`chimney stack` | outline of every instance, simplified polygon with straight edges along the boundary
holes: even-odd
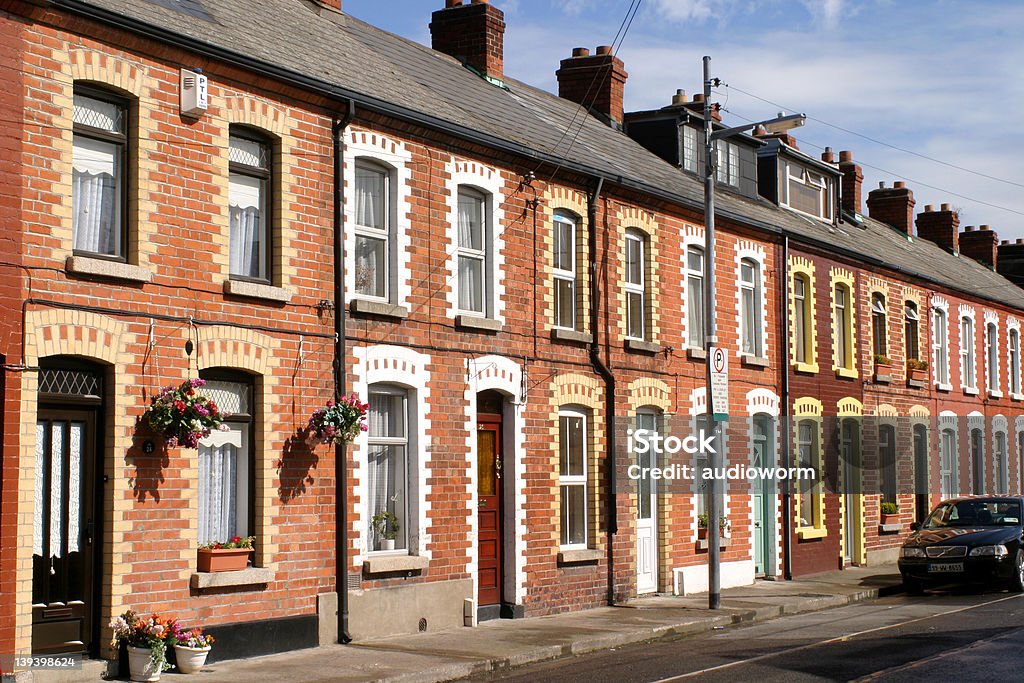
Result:
[[[445,9],[433,12],[430,27],[433,49],[459,59],[472,68],[492,78],[499,80],[503,79],[503,39],[505,24],[503,12],[484,0],[474,0],[469,4],[463,4],[463,0],[446,0]]]
[[[560,62],[560,67],[556,74],[559,87],[559,97],[575,102],[602,114],[618,126],[623,123],[624,89],[628,75],[621,60],[614,56],[611,46],[599,46],[593,56],[586,48],[574,48],[571,57]]]
[[[876,189],[869,193],[867,201],[869,216],[873,219],[886,223],[908,235],[913,235],[914,216],[913,210],[916,203],[911,190],[905,186],[904,181],[897,181],[892,188],[885,188],[884,182]],[[846,168],[853,167],[859,172],[859,168],[850,159],[849,166],[844,167],[842,160],[840,166],[843,171],[843,205],[846,210],[848,201],[851,205],[855,200],[859,208],[860,181],[863,176],[855,177],[856,186],[852,193],[854,196],[848,199],[846,195],[846,188],[848,181]],[[917,223],[920,229],[920,218]]]
[[[997,272],[1018,286],[1024,288],[1024,239],[1017,238],[1014,242],[1004,241],[998,248]]]
[[[966,227],[965,231],[959,235],[959,248],[961,255],[972,258],[996,270],[997,265],[998,248],[998,236],[988,225],[980,225],[976,230],[971,226]]]
[[[841,187],[842,209],[850,214],[860,214],[862,210],[862,185],[864,176],[861,167],[854,162],[851,151],[839,151],[839,169],[842,174]],[[907,221],[908,225],[913,221],[911,216]]]
[[[916,221],[918,236],[933,242],[948,251],[959,252],[959,216],[948,203],[943,203],[938,211],[934,210],[932,205],[926,205],[923,213],[919,214]]]
[[[342,0],[316,0],[317,3],[325,7],[340,11],[342,10]]]

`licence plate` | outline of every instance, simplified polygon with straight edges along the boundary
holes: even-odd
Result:
[[[958,563],[932,563],[928,565],[928,569],[929,573],[947,573],[964,572],[964,565],[963,561]]]

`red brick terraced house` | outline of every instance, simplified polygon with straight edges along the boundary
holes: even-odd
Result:
[[[640,485],[622,475],[629,464],[668,465],[629,451],[624,428],[693,429],[706,413],[703,289],[709,265],[717,269],[719,341],[730,357],[730,463],[813,466],[818,481],[808,488],[730,486],[725,502],[724,587],[886,560],[923,509],[944,493],[1021,490],[1020,330],[1024,293],[995,271],[995,236],[987,229],[958,234],[954,213],[925,211],[912,234],[913,200],[875,191],[861,216],[859,170],[849,154],[810,158],[790,138],[740,136],[719,147],[716,263],[705,260],[700,98],[645,112],[624,113],[625,65],[607,48],[577,48],[558,65],[558,97],[515,80],[503,70],[504,15],[486,2],[450,0],[430,16],[432,50],[347,16],[338,1],[257,0],[12,0],[0,4],[5,117],[0,118],[0,211],[8,246],[0,270],[3,425],[0,513],[0,652],[83,652],[97,669],[115,658],[106,624],[128,607],[210,627],[217,659],[595,607],[651,593],[687,594],[707,590],[707,548],[698,524],[707,501],[698,487]],[[193,377],[229,414],[228,427],[190,448],[172,447],[145,422],[146,409],[162,387]],[[368,430],[344,448],[312,443],[305,424],[332,396],[351,393],[369,404]],[[234,535],[256,537],[249,568],[236,572],[199,572],[195,548]],[[925,381],[908,377],[908,358],[930,361]],[[898,520],[880,520],[882,500],[899,503]],[[960,319],[973,320],[973,347],[962,342]]]

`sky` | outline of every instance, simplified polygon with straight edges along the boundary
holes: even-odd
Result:
[[[989,224],[1002,239],[1024,238],[1024,166],[1019,157],[1024,149],[1024,39],[1024,4],[1015,0],[643,0],[617,52],[629,74],[625,97],[626,112],[667,106],[678,88],[689,96],[702,90],[702,55],[710,55],[712,76],[724,81],[712,97],[722,105],[725,122],[732,125],[771,118],[781,111],[808,115],[807,126],[792,131],[802,151],[817,158],[826,145],[836,152],[849,149],[864,171],[864,201],[871,189],[903,179],[914,193],[918,213],[928,204],[948,203],[960,212],[961,226]],[[505,12],[505,74],[551,92],[558,91],[554,73],[573,48],[612,44],[633,0],[490,0]],[[430,12],[444,7],[444,0],[343,0],[343,11],[377,26],[429,46]]]

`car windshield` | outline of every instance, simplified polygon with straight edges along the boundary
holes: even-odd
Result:
[[[952,527],[1000,526],[1018,526],[1021,522],[1021,507],[1019,502],[1011,501],[999,501],[965,500],[967,501],[950,502],[939,505],[924,522],[923,527],[927,529],[936,529]]]

